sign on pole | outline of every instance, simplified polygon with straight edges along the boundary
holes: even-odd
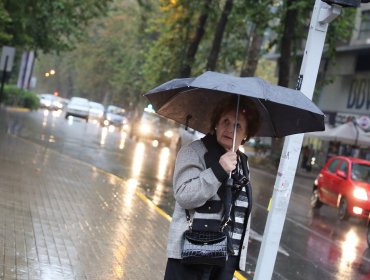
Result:
[[[34,51],[24,51],[22,55],[21,60],[21,64],[19,69],[19,73],[18,77],[17,86],[19,88],[27,89],[31,88],[31,81],[35,56]]]
[[[1,57],[0,62],[0,71],[2,71],[11,72],[13,65],[14,58],[15,52],[15,48],[6,46],[3,46],[2,49]]]

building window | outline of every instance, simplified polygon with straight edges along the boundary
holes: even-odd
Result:
[[[356,72],[366,72],[370,71],[370,53],[361,53],[357,55],[357,57],[355,69]]]
[[[361,17],[361,24],[359,34],[359,40],[365,40],[370,38],[370,10],[366,10],[368,11],[363,11]]]

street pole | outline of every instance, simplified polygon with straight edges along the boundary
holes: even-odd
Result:
[[[4,69],[2,75],[0,89],[0,105],[3,101],[3,96],[4,86],[6,78],[7,69],[8,63],[8,56],[5,57]]]
[[[284,144],[273,192],[272,200],[267,220],[257,264],[254,280],[264,280],[271,279],[275,263],[282,232],[297,166],[303,140],[304,134],[296,134],[285,138]],[[326,36],[327,30],[329,23],[337,17],[341,11],[341,7],[337,5],[330,5],[319,0],[316,0],[311,19],[310,26],[297,86],[297,89],[301,90],[308,98],[312,99]]]

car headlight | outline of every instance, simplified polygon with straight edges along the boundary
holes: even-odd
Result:
[[[151,128],[150,125],[146,124],[142,124],[140,127],[140,132],[143,134],[149,134],[151,132]]]
[[[168,130],[163,134],[168,138],[172,138],[173,136],[173,131],[169,130]]]
[[[55,106],[60,109],[63,107],[62,103],[57,101],[55,103],[54,101],[54,106]]]
[[[358,199],[361,200],[366,200],[364,201],[368,200],[367,191],[363,188],[359,187],[355,187],[353,191],[353,196]]]

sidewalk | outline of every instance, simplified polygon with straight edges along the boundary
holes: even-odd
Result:
[[[0,112],[0,253],[0,279],[125,279],[162,279],[166,261],[166,239],[169,223],[136,189],[135,182],[128,182],[85,163],[73,159],[19,138],[6,134],[4,126],[4,112]]]

